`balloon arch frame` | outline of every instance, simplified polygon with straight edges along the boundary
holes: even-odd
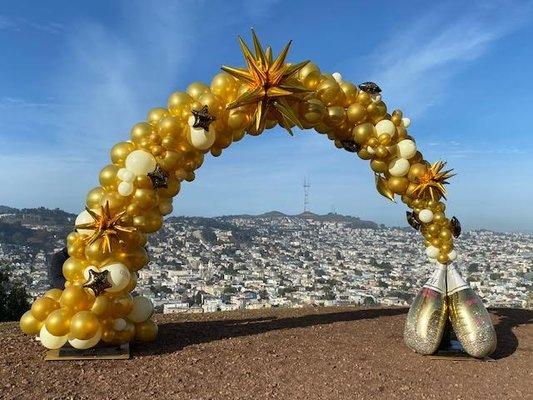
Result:
[[[397,197],[408,207],[407,218],[410,225],[421,232],[428,257],[438,265],[437,271],[417,296],[408,315],[405,333],[406,344],[420,353],[428,354],[437,350],[448,314],[464,347],[470,354],[480,357],[490,353],[496,344],[488,314],[479,299],[468,287],[450,264],[457,256],[453,241],[461,232],[459,220],[445,216],[445,186],[453,175],[442,160],[432,163],[425,160],[407,130],[411,122],[398,109],[389,114],[378,85],[372,82],[355,85],[342,79],[341,75],[324,73],[313,62],[286,63],[290,41],[275,58],[270,47],[264,48],[252,29],[253,52],[239,36],[239,42],[246,64],[244,68],[222,67],[209,86],[199,82],[191,83],[185,91],[171,94],[166,108],[151,108],[145,121],[133,125],[130,139],[113,146],[110,153],[111,162],[99,174],[99,186],[90,190],[86,198],[86,208],[76,219],[74,231],[67,236],[68,258],[61,267],[66,281],[64,289],[51,289],[33,302],[31,309],[21,317],[20,326],[25,333],[38,336],[42,345],[55,350],[67,344],[79,349],[91,348],[100,343],[121,344],[133,341],[153,341],[157,335],[157,326],[152,319],[153,305],[147,297],[130,295],[137,283],[137,271],[149,262],[145,247],[147,236],[162,227],[163,217],[172,212],[172,198],[179,193],[181,181],[192,182],[207,153],[217,157],[232,143],[241,140],[245,134],[258,135],[278,124],[292,134],[291,128],[313,129],[331,140],[336,147],[353,153],[370,164],[378,192],[392,202]]]

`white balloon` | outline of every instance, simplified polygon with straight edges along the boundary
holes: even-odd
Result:
[[[121,168],[117,173],[117,177],[122,181],[127,182],[131,182],[135,179],[135,175],[132,172],[125,168]]]
[[[196,120],[197,119],[193,116],[195,115],[191,115],[188,119],[188,125],[191,127],[193,127],[194,124]]]
[[[107,265],[101,268],[100,271],[109,271],[108,276],[108,280],[112,287],[106,289],[107,292],[116,292],[120,291],[125,288],[128,284],[130,280],[131,275],[128,269],[124,264],[118,263]]]
[[[332,76],[335,80],[338,84],[342,83],[342,75],[338,72],[334,72],[332,75]]]
[[[129,196],[133,193],[134,187],[132,183],[130,182],[123,181],[118,185],[118,189],[117,190],[120,195],[125,197]]]
[[[433,219],[433,213],[431,210],[427,209],[424,209],[419,212],[418,217],[419,220],[424,223],[428,223],[432,221]]]
[[[413,141],[408,139],[403,139],[405,140],[400,141],[397,146],[398,150],[398,155],[403,158],[408,159],[412,158],[416,153],[417,151],[416,145]]]
[[[125,162],[126,169],[138,176],[146,175],[150,172],[154,171],[157,165],[156,160],[152,154],[146,151],[142,150],[135,150],[128,155]]]
[[[40,341],[43,346],[49,349],[58,349],[62,347],[66,343],[68,339],[68,334],[63,336],[57,336],[53,335],[49,332],[47,330],[44,323],[40,330],[39,337]]]
[[[191,127],[190,132],[191,144],[196,148],[200,150],[206,150],[210,148],[215,141],[216,137],[215,129],[210,126],[209,131],[206,132],[203,128],[195,128]]]
[[[80,225],[94,222],[94,218],[91,215],[86,209],[76,216],[75,225]],[[77,232],[83,235],[91,235],[94,231],[95,230],[89,229],[77,229]],[[99,209],[98,211],[93,209],[92,211],[98,214],[100,214],[100,213]]]
[[[405,128],[408,128],[411,124],[411,120],[409,118],[405,117],[403,119],[402,117],[402,122]]]
[[[113,323],[113,328],[117,331],[121,331],[125,329],[127,325],[127,323],[125,319],[119,318],[120,319],[115,319]]]
[[[426,255],[430,258],[437,258],[439,254],[439,248],[436,247],[431,245],[432,246],[428,246],[425,251]]]
[[[454,261],[457,257],[457,252],[455,250],[451,250],[448,254],[448,258],[452,261]]]
[[[367,152],[370,154],[374,154],[375,152],[376,151],[372,148],[374,147],[368,146],[367,147]]]
[[[401,177],[406,176],[410,168],[410,164],[409,161],[403,158],[397,158],[392,160],[389,164],[388,169],[389,167],[389,173],[393,176],[397,177]]]
[[[396,128],[393,122],[389,120],[381,120],[375,125],[376,131],[378,136],[382,134],[386,134],[390,136],[391,136],[396,132]]]
[[[69,344],[73,347],[77,349],[87,349],[95,346],[100,341],[102,334],[102,329],[100,326],[99,328],[95,335],[89,339],[83,340],[75,338],[72,338],[68,340]]]
[[[153,313],[153,305],[150,299],[146,297],[142,296],[138,296],[133,298],[133,309],[127,317],[131,322],[138,323],[148,320]]]

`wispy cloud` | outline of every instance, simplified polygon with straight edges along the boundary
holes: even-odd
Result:
[[[61,33],[63,29],[63,24],[56,22],[50,21],[44,22],[40,22],[26,19],[26,18],[12,16],[2,15],[0,13],[0,30],[14,31],[19,32],[29,29],[36,30],[50,34],[54,34],[55,35]]]
[[[458,9],[440,5],[427,14],[422,14],[409,23],[403,23],[401,29],[393,32],[390,39],[376,50],[372,57],[375,61],[375,78],[383,87],[386,97],[394,103],[409,111],[410,115],[419,115],[441,98],[453,91],[458,91],[451,84],[455,75],[465,67],[485,54],[498,40],[522,27],[530,16],[533,8],[532,3],[500,2],[486,2],[481,4]]]

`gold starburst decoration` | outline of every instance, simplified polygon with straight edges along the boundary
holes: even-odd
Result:
[[[274,119],[292,135],[289,125],[293,124],[303,129],[302,124],[287,102],[287,99],[297,97],[298,94],[309,92],[309,90],[303,86],[293,76],[310,61],[304,61],[296,64],[290,65],[285,62],[291,44],[291,40],[273,61],[272,51],[269,46],[265,51],[253,29],[252,34],[255,54],[252,53],[242,38],[239,35],[239,42],[247,67],[241,68],[222,66],[223,70],[248,86],[248,90],[241,95],[234,101],[227,105],[226,109],[231,109],[246,105],[255,104],[254,127],[260,134],[265,128],[267,116]]]
[[[120,240],[120,233],[123,232],[131,233],[137,229],[134,227],[123,226],[120,220],[126,212],[126,209],[114,215],[111,214],[108,201],[104,206],[100,206],[100,214],[97,213],[86,207],[86,211],[90,214],[93,219],[92,222],[74,225],[76,229],[84,229],[91,230],[94,232],[84,240],[86,240],[88,245],[94,243],[97,239],[103,238],[102,245],[104,252],[111,252],[111,239],[116,238]]]
[[[453,169],[443,170],[447,162],[437,161],[430,166],[425,173],[419,179],[416,187],[413,191],[414,194],[417,194],[423,197],[427,194],[434,201],[441,197],[445,199],[446,190],[444,186],[450,183],[446,180],[456,175],[452,173]]]

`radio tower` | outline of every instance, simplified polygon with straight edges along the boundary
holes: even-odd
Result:
[[[309,199],[309,190],[311,186],[309,182],[308,178],[304,178],[303,188],[304,190],[304,212],[306,212],[308,211]]]

